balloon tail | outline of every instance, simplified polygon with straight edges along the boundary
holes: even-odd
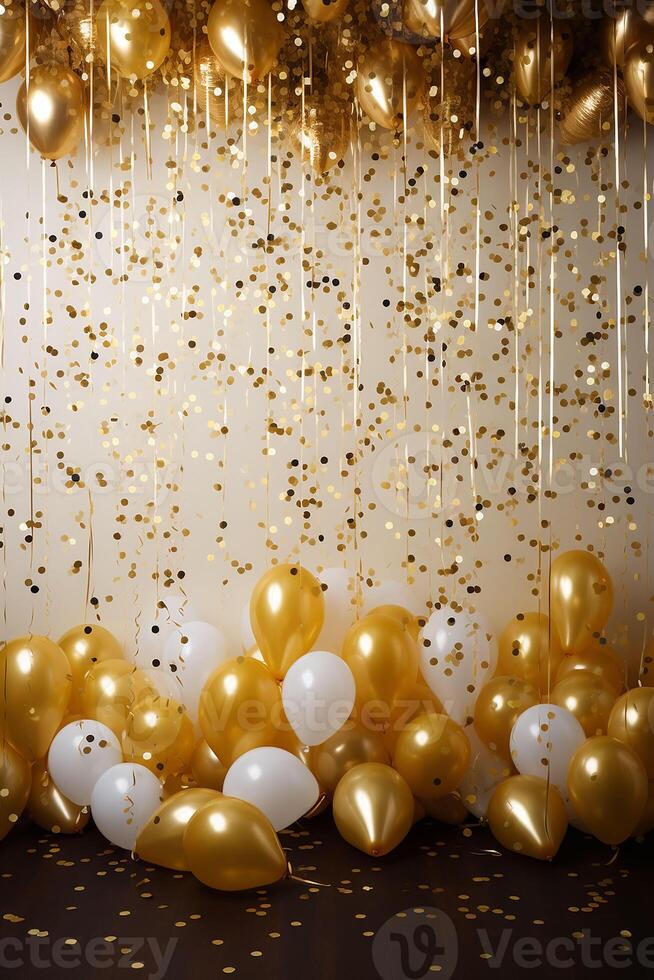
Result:
[[[610,860],[606,864],[605,866],[610,866],[615,863],[619,855],[620,851],[620,847],[618,846],[614,848],[614,852]]]
[[[307,879],[297,875],[294,872],[291,863],[288,861],[287,870],[287,877],[291,880],[304,884],[320,887],[331,887],[330,883],[319,882]]]

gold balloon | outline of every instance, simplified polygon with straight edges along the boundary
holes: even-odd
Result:
[[[369,855],[377,857],[387,854],[399,844],[410,830],[414,820],[414,800],[409,787],[401,775],[389,766],[374,761],[356,766],[348,771],[337,785],[333,801],[333,813],[338,830],[346,841]]]
[[[492,46],[494,38],[497,32],[497,28],[487,23],[481,27],[478,34],[474,31],[467,35],[455,38],[450,37],[449,40],[452,48],[458,51],[467,59],[471,59],[474,57],[484,58]]]
[[[45,756],[66,712],[71,692],[70,668],[67,658],[59,647],[46,637],[34,635],[13,640],[0,651],[0,727],[4,735],[29,762]]]
[[[589,671],[614,688],[616,696],[624,690],[626,674],[626,666],[623,660],[607,644],[594,642],[591,647],[580,653],[572,653],[565,656],[561,662],[557,671],[555,680],[557,684],[572,673],[581,670]]]
[[[560,555],[552,563],[550,581],[550,612],[553,623],[557,630],[564,653],[580,653],[588,648],[607,623],[613,605],[613,588],[611,579],[605,567],[597,557],[587,551],[571,550]]]
[[[609,68],[616,67],[620,70],[624,68],[626,55],[633,45],[640,41],[651,39],[654,35],[654,7],[641,4],[637,10],[633,7],[619,11],[615,10],[615,17],[607,16],[603,18],[600,33],[600,48],[603,60]]]
[[[171,24],[164,5],[158,0],[105,0],[98,9],[96,17],[98,50],[115,71],[122,77],[142,79],[153,73],[160,67],[169,51],[171,42]]]
[[[451,40],[476,34],[477,26],[480,30],[488,19],[488,8],[484,0],[405,0],[404,13],[404,22],[407,28],[419,34],[431,37],[441,37],[441,31],[445,38]]]
[[[29,795],[31,783],[31,770],[30,763],[20,755],[7,740],[3,739],[0,745],[0,841],[4,838],[14,826],[25,807]]]
[[[139,698],[133,705],[127,716],[125,730],[122,736],[122,747],[125,760],[142,764],[160,778],[181,773],[189,766],[195,743],[193,724],[183,706],[171,699],[157,694]]]
[[[56,22],[56,28],[62,39],[67,42],[82,61],[86,64],[93,62],[98,44],[98,25],[97,20],[93,13],[93,0],[74,0],[72,6],[65,4]]]
[[[372,762],[390,765],[390,755],[385,747],[381,736],[358,724],[348,722],[342,729],[331,736],[323,743],[311,749],[308,756],[308,765],[322,788],[327,794],[333,794],[339,782],[350,769],[363,763]]]
[[[327,23],[339,18],[345,13],[350,0],[302,0],[304,8],[308,16],[314,21],[318,23]]]
[[[54,160],[71,153],[78,143],[84,131],[85,99],[83,86],[79,77],[68,68],[58,64],[36,66],[30,70],[29,89],[24,81],[18,92],[16,104],[18,116],[22,127],[28,133],[31,145],[45,158]]]
[[[623,127],[627,109],[625,84],[621,78],[614,80],[613,75],[608,72],[599,72],[578,85],[573,94],[572,100],[567,104],[560,126],[560,140],[566,145],[610,138],[615,123],[614,102],[615,88],[617,85],[618,107],[618,128]]]
[[[346,156],[348,145],[348,131],[346,115],[331,103],[316,102],[305,108],[304,116],[291,131],[291,140],[302,160],[306,160],[316,174],[321,175],[339,163]]]
[[[518,677],[539,690],[543,694],[554,684],[557,670],[563,657],[557,634],[546,615],[536,612],[531,612],[517,616],[508,626],[499,637],[499,650],[496,674]]]
[[[421,94],[423,77],[421,62],[413,46],[393,39],[385,38],[371,44],[363,54],[357,66],[357,96],[361,109],[378,125],[389,130],[400,131],[404,125],[404,113],[408,115]]]
[[[632,832],[630,836],[638,837],[649,833],[654,827],[654,782],[650,781],[648,785],[648,793],[646,805],[637,825]]]
[[[190,762],[190,769],[193,777],[198,786],[219,791],[222,791],[224,780],[227,770],[220,761],[204,738],[200,738],[196,744]]]
[[[617,845],[632,834],[643,816],[648,796],[648,783],[646,770],[639,758],[617,739],[604,735],[588,739],[576,752],[571,759],[568,774],[568,792],[576,812],[585,827],[597,838],[607,844]]]
[[[527,775],[517,775],[509,778],[499,785],[491,798],[488,811],[488,822],[492,833],[503,847],[540,860],[551,860],[557,853],[565,835],[568,824],[565,804],[559,791],[554,785],[539,777]]]
[[[346,636],[343,647],[343,658],[352,671],[356,684],[357,703],[364,711],[373,703],[379,703],[390,710],[395,700],[408,694],[417,680],[419,656],[417,646],[408,628],[404,627],[396,618],[378,614],[365,616],[351,628]]]
[[[608,721],[607,734],[623,743],[637,755],[645,767],[649,779],[654,778],[654,689],[640,687],[626,692],[615,702]]]
[[[140,859],[164,867],[180,871],[189,871],[183,848],[184,833],[191,817],[202,807],[218,798],[219,794],[213,790],[205,788],[189,788],[176,793],[163,802],[140,831],[136,842],[135,851]]]
[[[511,731],[517,719],[524,710],[540,702],[537,689],[520,678],[507,676],[496,676],[485,685],[480,692],[474,710],[474,723],[475,729],[480,738],[489,748],[508,761],[511,757],[509,743]]]
[[[441,798],[434,800],[433,799],[421,800],[423,806],[427,815],[440,822],[453,826],[457,826],[465,822],[470,814],[458,793],[451,793]]]
[[[649,40],[640,42],[630,48],[625,61],[624,70],[624,78],[627,95],[631,105],[641,118],[648,124],[654,124],[654,34]]]
[[[419,672],[416,681],[402,697],[397,698],[388,710],[382,712],[381,716],[373,711],[371,717],[365,718],[366,713],[362,709],[362,716],[368,725],[382,731],[384,743],[388,751],[393,754],[397,741],[402,732],[409,723],[422,714],[444,714],[442,704],[427,685]]]
[[[462,728],[444,714],[422,714],[408,724],[398,738],[393,756],[393,766],[407,782],[413,794],[423,800],[435,800],[448,795],[457,788],[467,770],[470,759],[470,745]]]
[[[83,692],[87,674],[95,664],[108,660],[123,659],[123,650],[121,644],[109,631],[98,625],[83,624],[72,628],[59,639],[58,644],[68,658],[72,680],[72,691],[68,709],[69,713],[83,712]]]
[[[15,3],[10,6],[2,7],[2,13],[0,13],[0,83],[8,80],[16,75],[26,64],[26,50],[27,28],[24,6]]]
[[[223,664],[211,675],[200,697],[199,720],[203,735],[212,750],[226,767],[230,766],[236,758],[253,748],[272,744],[277,733],[276,723],[281,717],[282,708],[280,688],[266,667],[253,658],[238,657]]]
[[[84,716],[104,723],[121,739],[126,726],[128,716],[132,707],[139,699],[157,694],[146,675],[132,664],[122,659],[114,659],[99,662],[87,674],[82,700]]]
[[[552,62],[554,83],[562,79],[570,63],[574,47],[573,37],[568,21],[553,20],[553,45],[552,40],[550,17],[542,16],[535,22],[529,22],[520,29],[516,40],[514,62],[515,82],[518,94],[528,105],[539,105],[550,95],[552,83]]]
[[[418,642],[421,627],[417,617],[402,606],[391,604],[381,605],[372,609],[368,615],[384,615],[396,619],[409,633],[414,641]]]
[[[617,691],[602,678],[586,670],[576,670],[571,672],[556,684],[551,693],[551,702],[570,711],[580,723],[587,737],[606,734],[609,717],[617,696]]]
[[[227,73],[250,84],[259,80],[268,74],[277,59],[284,37],[281,25],[267,0],[215,0],[210,12],[207,27],[209,42],[216,56]]]
[[[310,650],[321,631],[324,619],[324,600],[320,583],[312,574],[298,565],[285,564],[274,566],[259,580],[252,594],[250,604],[250,614],[252,629],[265,662],[277,679],[283,679],[290,666],[301,656]]]
[[[214,124],[222,129],[226,129],[239,111],[242,113],[242,99],[237,96],[236,90],[212,50],[208,41],[204,40],[199,45],[195,55],[194,66],[194,78],[196,89],[196,97],[199,111],[207,113]]]
[[[45,759],[35,762],[32,768],[31,788],[25,812],[33,822],[48,832],[53,833],[74,834],[82,831],[88,823],[90,816],[90,807],[74,804],[57,789],[47,770]]]
[[[287,860],[272,825],[262,812],[250,803],[234,798],[221,796],[199,809],[189,820],[184,834],[183,847],[188,868],[199,880],[210,887],[226,891],[233,891],[261,887],[272,884],[287,876],[288,872]]]

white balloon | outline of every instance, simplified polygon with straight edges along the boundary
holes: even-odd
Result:
[[[251,625],[249,600],[243,608],[241,619],[241,644],[244,652],[249,651],[252,647],[256,645],[256,640]]]
[[[467,725],[473,716],[475,702],[482,687],[494,674],[498,657],[497,645],[492,629],[485,616],[479,613],[471,614],[465,611],[455,612],[449,608],[434,611],[423,629],[420,640],[421,672],[427,684],[442,703],[444,710],[453,720],[462,725]]]
[[[324,623],[316,644],[319,649],[330,651],[337,654],[341,653],[345,636],[356,618],[355,595],[355,577],[344,568],[335,567],[326,569],[318,575],[322,587],[325,606]]]
[[[415,616],[419,616],[425,614],[425,606],[415,589],[393,580],[382,580],[378,584],[366,589],[363,598],[362,615],[367,614],[380,605],[397,605],[406,609]]]
[[[562,795],[570,816],[575,816],[567,788],[567,777],[570,760],[575,752],[586,740],[584,730],[575,716],[568,710],[553,704],[533,705],[521,714],[513,727],[510,738],[511,757],[520,774],[538,776],[545,779],[558,788]]]
[[[284,710],[289,722],[302,744],[310,746],[319,745],[342,727],[350,716],[355,701],[356,687],[352,671],[342,658],[331,652],[314,651],[300,657],[288,670],[282,686],[282,699]]]
[[[134,850],[139,832],[161,803],[161,784],[154,774],[142,765],[131,763],[120,763],[107,770],[97,781],[91,794],[91,809],[93,820],[100,831],[111,843],[129,850]]]
[[[493,752],[480,740],[472,724],[465,729],[470,745],[470,764],[465,776],[459,785],[458,790],[467,809],[480,819],[485,819],[491,798],[498,785],[511,775],[512,769],[509,763]]]
[[[162,664],[164,668],[179,677],[181,692],[176,696],[185,706],[190,717],[197,722],[199,701],[202,689],[214,670],[231,657],[224,634],[211,624],[199,621],[195,621],[175,629],[165,644]]]
[[[166,594],[159,599],[160,606],[153,601],[150,607],[151,611],[141,619],[138,640],[138,649],[135,657],[135,661],[139,667],[149,667],[161,660],[165,642],[178,626],[197,619],[197,614],[191,603],[186,597],[176,594]]]
[[[239,798],[255,805],[267,816],[276,831],[282,830],[295,822],[314,806],[319,796],[318,782],[308,768],[292,753],[276,747],[261,747],[250,750],[236,759],[226,774],[223,789],[225,795]]]
[[[93,789],[100,776],[109,769],[122,761],[123,756],[119,741],[111,729],[96,720],[85,719],[67,724],[57,732],[50,746],[47,765],[49,773],[58,790],[73,803],[82,806],[90,804]]]

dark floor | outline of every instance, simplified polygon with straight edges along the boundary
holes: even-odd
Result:
[[[553,865],[496,852],[493,839],[485,828],[460,829],[424,820],[395,852],[383,860],[367,858],[340,839],[328,813],[282,836],[296,875],[329,885],[323,888],[292,880],[255,892],[224,894],[210,891],[194,879],[133,861],[127,853],[109,847],[93,827],[78,837],[54,837],[22,823],[0,844],[0,973],[16,967],[16,975],[40,977],[49,965],[56,977],[127,976],[130,968],[143,977],[199,978],[229,975],[270,980],[329,978],[418,978],[543,976],[604,978],[627,967],[629,976],[654,976],[654,834],[643,843],[628,842],[611,864],[612,851],[572,830]]]

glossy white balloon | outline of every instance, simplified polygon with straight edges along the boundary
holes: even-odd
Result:
[[[397,605],[407,610],[415,616],[425,615],[425,604],[420,598],[415,589],[393,580],[381,580],[378,584],[366,589],[363,596],[363,602],[362,615],[367,614],[375,608],[382,605]]]
[[[67,724],[57,732],[50,746],[47,764],[48,771],[52,780],[59,791],[72,802],[81,806],[90,804],[93,789],[97,781],[104,772],[121,762],[123,757],[120,743],[113,731],[101,722],[89,719],[85,719]]]
[[[510,735],[510,751],[513,762],[520,774],[538,776],[547,780],[559,790],[565,802],[569,817],[574,817],[575,813],[568,796],[567,777],[570,760],[575,752],[586,740],[584,730],[575,716],[567,709],[551,704],[539,704],[526,709],[517,720]]]
[[[497,786],[507,778],[513,771],[511,766],[498,755],[490,750],[479,738],[472,724],[464,730],[470,744],[470,763],[467,771],[458,788],[463,802],[467,809],[480,819],[485,819],[491,798]]]
[[[200,694],[206,682],[216,668],[232,657],[223,633],[211,624],[200,621],[194,621],[175,629],[165,644],[162,665],[165,669],[178,676],[181,690],[176,699],[184,705],[191,719],[197,723]]]
[[[317,648],[339,654],[341,653],[345,636],[356,618],[355,597],[355,577],[344,568],[335,567],[326,569],[317,576],[323,588],[324,606],[325,611],[323,628],[315,644]]]
[[[250,802],[265,814],[277,832],[288,827],[310,810],[318,800],[319,788],[316,779],[307,767],[292,753],[276,747],[259,747],[246,752],[235,761],[226,774],[223,789],[224,794]]]
[[[120,763],[107,770],[96,782],[91,798],[91,809],[93,820],[100,831],[111,843],[133,851],[139,832],[161,803],[161,784],[154,774],[142,765],[131,763]]]
[[[356,693],[355,679],[349,666],[339,655],[324,651],[313,651],[299,658],[288,670],[282,686],[282,701],[286,716],[301,743],[310,746],[319,745],[342,727],[351,715]]]
[[[465,726],[473,716],[475,702],[482,687],[494,675],[498,654],[497,643],[490,625],[484,614],[461,611],[456,613],[450,609],[441,609],[433,612],[423,630],[420,639],[420,669],[425,681],[442,704],[445,712],[456,722]]]

